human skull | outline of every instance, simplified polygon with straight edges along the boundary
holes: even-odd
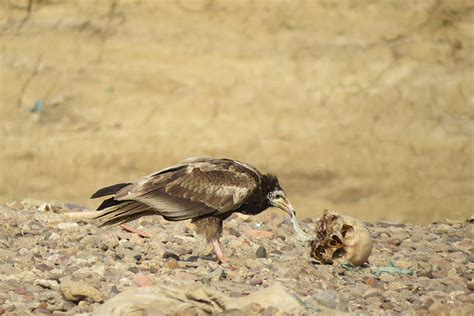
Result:
[[[322,216],[316,224],[315,230],[317,237],[311,243],[311,256],[320,262],[330,264],[337,262],[350,262],[355,266],[359,266],[365,263],[370,255],[372,250],[372,240],[371,235],[364,223],[351,217],[337,214],[325,210]]]

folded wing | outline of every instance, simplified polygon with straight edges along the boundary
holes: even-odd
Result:
[[[117,189],[112,197],[104,201],[100,207],[104,212],[96,218],[102,218],[105,224],[120,223],[146,215],[159,214],[169,220],[181,220],[195,218],[210,215],[226,214],[238,208],[253,192],[257,188],[259,176],[254,168],[232,160],[223,159],[199,158],[192,160],[188,160],[182,163],[145,177],[133,183],[123,186],[119,185],[108,187]],[[102,190],[102,192],[110,192],[110,190]]]

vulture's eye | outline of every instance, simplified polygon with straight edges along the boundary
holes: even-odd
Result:
[[[283,198],[284,197],[282,193],[278,192],[276,193],[275,193],[274,197],[277,199]]]

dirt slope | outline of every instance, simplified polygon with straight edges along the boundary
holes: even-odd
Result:
[[[30,198],[55,199],[93,207],[87,196],[100,186],[138,177],[187,157],[203,155],[231,157],[247,161],[279,175],[300,214],[316,216],[322,208],[327,208],[371,220],[386,219],[423,223],[446,217],[464,219],[473,212],[473,55],[474,22],[472,1],[304,1],[287,3],[279,1],[33,1],[28,15],[28,1],[7,0],[0,3],[0,202]],[[38,113],[30,112],[36,101]]]

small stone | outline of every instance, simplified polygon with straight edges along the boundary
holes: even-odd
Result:
[[[263,315],[270,316],[283,315],[279,309],[273,306],[268,306],[270,307],[266,307],[263,313]]]
[[[54,241],[59,239],[60,237],[60,235],[54,232],[49,236],[49,240],[50,240]]]
[[[405,224],[401,223],[395,223],[384,221],[380,221],[375,224],[377,225],[375,226],[384,228],[393,227],[397,227],[401,228],[406,226]]]
[[[183,280],[190,281],[195,281],[196,278],[195,275],[187,272],[181,271],[177,271],[176,273],[175,271],[175,276]]]
[[[129,268],[128,267],[128,271],[129,271],[135,274],[139,272],[139,269],[137,267],[133,266]]]
[[[33,314],[42,314],[51,315],[52,313],[48,309],[44,308],[36,308],[33,310]]]
[[[369,277],[365,282],[367,285],[372,286],[372,287],[376,285],[377,281],[374,277]]]
[[[100,243],[99,244],[99,248],[103,251],[107,251],[109,249],[107,245],[108,244],[106,244],[102,242]]]
[[[125,255],[121,250],[117,249],[115,254],[115,258],[116,260],[120,260],[124,258],[125,256]]]
[[[209,273],[205,276],[205,279],[211,282],[218,282],[222,280],[225,276],[226,275],[223,268],[221,267],[220,267]]]
[[[364,298],[368,298],[376,296],[380,296],[382,295],[380,290],[376,288],[371,288],[364,292],[363,296]]]
[[[381,308],[385,310],[392,310],[394,307],[393,303],[389,302],[384,302],[381,304]]]
[[[167,268],[172,269],[172,270],[180,268],[179,267],[179,265],[177,260],[173,258],[169,258],[168,261],[167,259],[164,265]]]
[[[59,286],[59,284],[57,281],[53,280],[42,279],[38,279],[35,283],[35,284],[40,286],[44,288],[55,290],[58,290]]]
[[[250,284],[254,286],[261,285],[263,284],[263,282],[262,278],[261,278],[257,275],[256,275],[252,277],[250,281]]]
[[[165,251],[162,257],[164,259],[172,258],[176,260],[177,261],[181,260],[180,259],[180,257],[174,253],[167,251]]]
[[[250,237],[259,238],[272,238],[273,236],[273,232],[269,231],[252,229],[248,229],[250,230],[245,231],[245,234]]]
[[[59,223],[57,226],[58,229],[63,230],[74,228],[77,228],[79,225],[77,223],[73,222],[67,222],[63,223]]]
[[[233,228],[229,228],[229,234],[236,237],[240,237],[241,235],[241,233],[235,229]]]
[[[412,262],[404,260],[396,260],[395,263],[396,266],[403,269],[412,269],[415,264]]]
[[[31,251],[25,248],[21,248],[18,252],[19,255],[24,256],[31,256]]]
[[[54,268],[49,267],[49,266],[43,263],[42,263],[37,266],[35,267],[39,270],[43,272],[51,271]]]
[[[100,291],[84,282],[78,281],[80,282],[72,281],[64,281],[60,286],[60,290],[66,300],[72,301],[74,302],[78,302],[85,299],[89,299],[95,302],[104,302],[104,296]]]
[[[468,281],[467,287],[470,291],[474,291],[474,281],[470,281],[469,283]]]
[[[48,212],[52,211],[53,209],[52,205],[50,204],[52,203],[45,203],[41,204],[38,208],[39,211]]]
[[[111,293],[115,294],[119,294],[120,292],[120,290],[118,289],[116,285],[113,285],[111,289]]]
[[[186,259],[186,261],[191,262],[197,262],[200,258],[199,256],[195,255],[193,256],[191,256]]]
[[[133,250],[135,248],[135,244],[127,240],[121,240],[119,243],[123,248]]]
[[[406,286],[400,282],[391,282],[388,284],[388,288],[389,290],[398,291],[405,288]]]
[[[267,254],[266,250],[264,246],[260,246],[257,250],[256,253],[256,257],[259,258],[267,258]]]
[[[148,287],[152,285],[152,280],[142,272],[138,272],[140,273],[135,274],[132,279],[133,282],[140,287]]]
[[[400,239],[394,238],[389,240],[386,242],[390,245],[396,246],[400,246],[402,242]]]
[[[391,282],[395,280],[396,278],[396,277],[387,273],[385,273],[380,276],[380,281],[385,282]]]
[[[258,315],[262,315],[264,310],[264,307],[261,305],[257,303],[250,303],[244,307],[241,311],[242,311],[242,315],[253,315],[251,316]]]
[[[431,298],[428,298],[423,304],[424,307],[428,309],[434,302],[435,301]]]
[[[136,261],[140,261],[142,258],[141,254],[138,254],[134,256],[134,258]]]
[[[434,302],[429,308],[429,313],[433,315],[450,315],[450,307],[445,304],[438,302]]]
[[[173,251],[179,257],[185,255],[190,254],[192,253],[192,249],[190,248],[179,247],[175,247],[174,246]]]
[[[238,316],[243,315],[241,310],[237,309],[228,309],[218,314],[221,316]]]
[[[20,287],[15,289],[15,293],[23,296],[31,295],[31,293],[24,287]]]

